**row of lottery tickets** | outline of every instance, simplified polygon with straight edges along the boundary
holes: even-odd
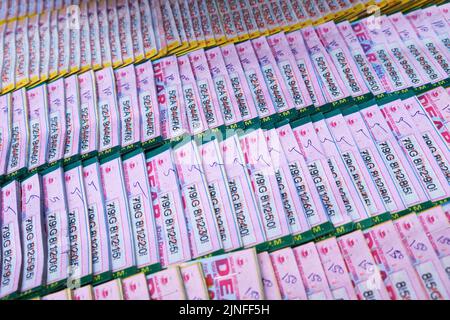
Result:
[[[449,223],[442,207],[436,207],[417,215],[413,213],[394,222],[386,222],[363,232],[359,231],[337,238],[332,237],[315,243],[311,242],[294,248],[286,248],[272,252],[256,253],[255,248],[208,258],[174,267],[147,276],[141,273],[122,279],[116,279],[94,287],[90,285],[61,291],[42,297],[43,300],[255,300],[428,300],[447,300],[450,294],[448,265],[444,262],[449,256],[438,259],[437,253],[448,252]]]
[[[80,158],[85,159],[98,154],[103,155],[118,149],[129,151],[139,146],[148,149],[163,141],[179,139],[186,135],[201,135],[211,131],[270,125],[284,119],[293,119],[343,106],[365,103],[375,97],[377,102],[427,92],[432,89],[443,99],[447,100],[447,93],[434,89],[448,86],[450,68],[449,26],[444,14],[447,7],[434,6],[407,14],[398,13],[375,20],[369,17],[351,24],[347,21],[339,23],[329,22],[288,33],[281,32],[234,44],[196,50],[181,56],[172,55],[156,60],[114,69],[110,67],[73,75],[27,89],[23,88],[0,96],[1,127],[0,144],[0,176],[8,180],[43,168],[58,161],[71,162]],[[449,114],[445,108],[438,115],[446,126]]]
[[[96,157],[72,163],[64,167],[60,164],[4,184],[1,189],[1,255],[0,296],[5,299],[24,298],[51,293],[78,285],[102,283],[112,278],[126,278],[140,271],[148,275],[174,266],[205,257],[221,258],[221,254],[254,247],[259,252],[295,247],[331,235],[346,239],[365,230],[373,237],[373,258],[389,276],[386,281],[400,279],[396,289],[405,283],[404,296],[419,298],[448,297],[449,284],[448,269],[449,221],[440,205],[445,205],[450,195],[450,160],[448,131],[437,118],[443,101],[448,108],[448,94],[443,88],[437,88],[419,97],[414,96],[380,105],[369,105],[349,108],[303,118],[290,123],[285,121],[270,129],[259,128],[226,137],[213,136],[209,139],[198,141],[191,137],[144,152],[140,148],[122,155],[117,151],[97,161]],[[342,252],[355,285],[368,285],[363,268],[371,274],[377,269],[369,253],[361,262],[351,264],[352,259],[360,256],[344,246]],[[413,285],[417,271],[426,290],[430,290],[428,297]],[[382,284],[379,292],[363,292],[363,296],[387,298]],[[398,263],[415,266],[412,275],[400,268]],[[249,286],[248,296],[241,292],[238,297],[263,297],[262,291],[254,295]],[[288,282],[302,283],[299,278],[283,277]],[[395,225],[399,233],[382,228]],[[241,275],[250,279],[251,272]]]
[[[213,0],[173,0],[169,1],[153,0],[130,1],[126,0],[76,1],[42,1],[6,0],[0,2],[0,69],[1,79],[0,88],[2,93],[31,86],[61,77],[109,66],[117,67],[141,61],[145,59],[155,59],[170,54],[179,54],[200,48],[235,42],[283,31],[287,31],[310,25],[312,20],[316,24],[331,20],[353,19],[374,11],[390,12],[423,6],[433,1],[361,1],[357,0],[333,1],[267,0]]]

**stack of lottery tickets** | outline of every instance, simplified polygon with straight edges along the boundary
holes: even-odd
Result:
[[[18,1],[0,1],[0,299],[95,300],[449,300],[450,294],[450,4],[439,1],[415,1],[181,0]]]

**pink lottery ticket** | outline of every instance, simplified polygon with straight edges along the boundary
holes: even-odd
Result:
[[[424,142],[438,164],[440,169],[446,178],[447,182],[450,182],[450,155],[447,151],[448,147],[445,142],[440,136],[439,132],[434,126],[432,121],[425,113],[416,97],[412,97],[402,101],[406,109],[409,113],[418,133]]]
[[[291,164],[289,163],[289,159],[285,154],[281,140],[279,136],[280,132],[275,129],[272,129],[265,131],[265,135],[269,152],[270,154],[275,173],[275,177],[277,182],[283,205],[290,232],[295,236],[310,230],[303,207],[302,201],[297,192],[296,182],[291,172]]]
[[[79,71],[81,67],[81,60],[82,50],[84,50],[84,43],[81,42],[81,28],[86,27],[81,20],[81,10],[80,6],[72,6],[64,8],[60,10],[65,13],[66,17],[66,21],[65,23],[68,30],[68,53],[69,66],[68,71],[72,74]],[[84,21],[87,23],[87,20]]]
[[[95,81],[97,89],[98,112],[99,138],[99,153],[120,146],[121,142],[121,131],[125,131],[125,128],[121,128],[120,117],[114,73],[113,69],[110,67],[105,68],[95,72]]]
[[[380,154],[388,169],[389,173],[393,178],[396,187],[406,207],[410,207],[427,201],[428,197],[422,188],[418,179],[414,173],[403,151],[391,131],[378,106],[376,105],[362,109],[361,113],[371,134],[371,136]]]
[[[316,246],[322,266],[326,276],[330,290],[335,300],[356,300],[357,296],[351,280],[344,260],[341,254],[336,238],[333,237],[316,243]]]
[[[310,55],[311,61],[314,66],[314,70],[319,77],[320,82],[324,88],[324,93],[328,102],[334,102],[348,97],[350,94],[339,74],[331,58],[322,44],[316,32],[313,27],[307,27],[302,30],[302,35],[306,46]]]
[[[404,45],[409,51],[422,73],[427,82],[434,83],[443,80],[447,77],[447,73],[445,71],[421,42],[418,37],[413,27],[402,13],[396,13],[388,17],[397,31],[400,38]]]
[[[175,139],[188,132],[184,100],[182,94],[182,84],[179,73],[177,60],[176,56],[170,56],[153,62],[153,67],[155,78],[156,90],[160,114],[161,131],[164,139]]]
[[[252,45],[251,41],[246,41],[236,45],[236,49],[249,86],[252,97],[260,118],[268,117],[276,113],[276,109],[272,102],[269,92],[265,82],[264,77],[259,65],[258,59]]]
[[[409,80],[412,86],[416,87],[427,84],[428,80],[425,73],[420,69],[420,64],[414,59],[414,55],[407,49],[402,40],[400,36],[397,32],[393,24],[390,19],[385,16],[382,16],[380,22],[381,20],[381,31],[383,34],[384,40],[387,46],[393,55],[395,60],[400,65],[403,70],[405,75]]]
[[[67,20],[66,9],[59,9],[58,12],[57,25],[58,23],[58,45],[57,49],[58,53],[58,76],[64,75],[68,73],[70,69],[70,34],[69,25]]]
[[[103,194],[106,210],[110,254],[113,272],[122,271],[126,271],[136,265],[136,258],[134,252],[132,233],[128,202],[124,180],[123,170],[120,156],[117,154],[102,160],[100,164],[100,170]]]
[[[258,112],[256,109],[253,99],[252,94],[236,50],[235,44],[229,44],[221,47],[222,54],[227,70],[233,91],[241,116],[244,121],[250,120],[258,117]]]
[[[7,23],[4,35],[3,44],[3,63],[1,77],[2,77],[2,81],[1,85],[2,93],[8,92],[14,89],[16,84],[15,79],[16,52],[16,27],[17,23],[14,19],[14,21]]]
[[[225,251],[231,251],[241,247],[241,239],[239,234],[237,217],[236,217],[230,190],[227,183],[227,176],[225,171],[224,164],[218,141],[216,139],[199,145],[199,153],[202,161],[203,169],[208,185],[208,189],[211,199],[213,207],[221,242]]]
[[[425,114],[433,123],[438,132],[449,149],[450,146],[450,126],[449,121],[450,117],[448,112],[444,112],[447,108],[448,95],[442,87],[437,88],[429,91],[417,96],[419,102]]]
[[[136,259],[136,263],[139,268],[149,267],[160,262],[159,261],[156,234],[153,209],[150,201],[151,199],[150,188],[148,180],[146,177],[147,171],[146,166],[145,157],[142,151],[137,148],[137,151],[126,154],[123,158],[123,166],[125,183],[130,211],[134,248]]]
[[[200,21],[205,41],[205,45],[208,46],[214,45],[216,43],[211,23],[210,17],[207,10],[206,0],[197,0],[199,11],[200,17]]]
[[[65,103],[66,107],[65,114],[65,124],[66,132],[64,144],[64,158],[66,159],[70,158],[79,154],[80,144],[80,128],[81,121],[80,106],[80,102],[79,81],[77,75],[73,75],[69,77],[64,79],[65,93]]]
[[[195,135],[206,131],[208,127],[201,102],[199,93],[195,78],[192,69],[191,64],[187,55],[184,55],[177,58],[184,99],[185,103],[187,122],[190,128],[191,135]]]
[[[191,259],[189,241],[186,241],[188,234],[181,195],[178,185],[177,173],[173,163],[172,150],[166,145],[146,154],[147,168],[147,174],[149,180],[157,233],[158,246],[160,262],[163,267],[189,260]]]
[[[310,226],[326,223],[328,219],[332,223],[338,225],[343,225],[351,221],[350,216],[346,214],[347,209],[352,212],[356,212],[356,203],[347,208],[345,204],[351,202],[343,200],[336,182],[338,179],[340,186],[345,181],[342,173],[343,169],[339,169],[339,162],[337,157],[329,153],[337,148],[335,148],[325,151],[322,145],[322,140],[316,132],[319,128],[317,124],[313,125],[313,123],[304,120],[293,124],[293,133],[298,144],[298,151],[303,156],[306,163],[306,167],[304,172],[309,172],[309,176],[303,179],[308,179],[312,178],[312,184],[316,190],[311,196],[317,204],[318,214],[312,219],[314,223],[310,222]],[[330,179],[335,176],[337,178],[334,182]],[[326,133],[326,130],[318,131],[318,133]],[[326,216],[321,214],[323,209]],[[327,127],[322,125],[321,128]],[[347,190],[349,185],[347,182]]]
[[[344,21],[337,24],[337,28],[338,28],[348,48],[348,50],[354,61],[360,73],[363,78],[366,85],[372,94],[377,95],[385,92],[384,85],[380,80],[372,65],[369,61],[365,54],[363,49],[352,27],[348,21]]]
[[[182,277],[187,300],[209,300],[209,296],[204,277],[201,263],[198,262],[180,266],[181,277]]]
[[[265,300],[280,300],[282,299],[276,276],[271,260],[270,256],[268,252],[262,252],[258,254],[258,262],[262,279],[262,283],[264,288],[264,296]]]
[[[80,70],[87,70],[94,66],[93,59],[93,51],[91,47],[90,31],[88,2],[83,2],[80,6],[79,12],[79,16],[77,16],[75,10],[75,20],[77,17],[80,24],[79,37],[79,42],[80,46],[79,51],[79,64]],[[76,55],[78,49],[74,48],[73,52],[72,61],[71,65],[77,65],[77,59]],[[71,44],[77,43],[77,33],[73,33]],[[72,22],[77,22],[77,19]],[[98,29],[98,23],[97,26]]]
[[[183,21],[181,15],[180,7],[178,3],[178,1],[174,0],[170,1],[169,1],[174,20],[176,27],[176,29],[179,35],[180,39],[180,43],[182,47],[189,45],[189,41],[188,41],[186,33],[183,27]]]
[[[145,275],[144,273],[139,273],[129,277],[122,280],[122,287],[124,300],[150,300],[150,296]]]
[[[334,22],[332,21],[320,25],[315,29],[319,36],[337,70],[339,75],[352,97],[356,97],[367,94],[369,91],[361,76],[346,44]]]
[[[301,210],[297,211],[297,217],[299,226],[302,233],[313,227],[326,223],[328,220],[325,209],[322,204],[314,182],[312,176],[304,173],[309,171],[301,148],[300,148],[290,124],[286,124],[277,128],[277,131],[280,143],[289,166],[289,171],[295,185],[297,197],[293,197],[294,200],[299,199],[301,203]],[[296,229],[292,225],[291,228],[294,234]]]
[[[49,42],[49,54],[47,59],[48,61],[48,73],[45,78],[41,76],[42,80],[47,79],[47,78],[51,79],[55,78],[58,74],[59,54],[59,50],[58,46],[59,42],[58,17],[58,11],[51,11],[50,16],[49,28],[50,30],[50,36],[48,40]],[[46,63],[45,59],[41,59],[42,63]],[[42,40],[41,43],[46,40],[41,36]],[[62,48],[65,45],[62,43]]]
[[[277,21],[273,11],[268,1],[260,1],[259,6],[258,4],[261,13],[263,17],[265,23],[270,34],[274,33],[280,30],[280,27]]]
[[[134,65],[129,65],[115,70],[115,76],[117,92],[118,106],[120,115],[121,131],[121,147],[127,147],[135,144],[140,141],[141,126],[140,111],[138,102],[136,76]]]
[[[255,23],[257,31],[258,30],[260,35],[266,35],[270,33],[269,26],[267,25],[260,7],[258,5],[255,1],[248,1],[248,9],[251,10],[251,15],[253,16]]]
[[[193,140],[182,142],[173,148],[173,156],[178,178],[188,230],[189,241],[191,246],[191,257],[196,258],[201,257],[216,252],[222,248],[217,228],[217,223],[214,214],[214,209],[208,188],[206,178],[202,169],[202,165],[197,146]]]
[[[321,85],[320,87],[320,82],[315,80],[315,75],[316,73],[303,38],[301,31],[295,31],[286,35],[288,43],[290,47],[305,86],[311,100],[314,106],[318,107],[323,105],[327,103],[327,98],[323,95]]]
[[[28,35],[29,69],[29,74],[30,84],[33,84],[39,81],[40,77],[39,71],[40,65],[40,52],[39,54],[40,47],[39,24],[39,15],[34,15],[28,19],[28,24],[27,29]]]
[[[133,41],[132,39],[130,11],[129,5],[127,0],[117,0],[116,4],[117,8],[117,18],[119,35],[120,43],[120,48],[123,61],[125,65],[130,63],[134,61]]]
[[[95,300],[123,300],[122,282],[121,279],[115,279],[100,285],[98,285],[94,287],[94,294]]]
[[[161,57],[166,54],[168,49],[163,22],[163,20],[160,3],[158,0],[150,2],[150,11],[152,15],[153,31],[154,29],[157,53],[157,57]]]
[[[383,105],[382,112],[390,128],[397,139],[405,154],[410,161],[411,166],[414,170],[423,188],[426,192],[430,200],[437,201],[447,197],[450,193],[450,187],[445,176],[441,171],[431,152],[426,145],[426,142],[422,140],[408,112],[404,110],[404,106],[399,100]]]
[[[91,64],[93,69],[96,70],[102,67],[110,64],[111,59],[106,52],[109,47],[109,41],[106,40],[105,25],[108,20],[99,21],[99,15],[97,7],[97,2],[88,2],[88,13],[89,31],[89,35],[91,59]],[[106,65],[102,62],[103,57],[107,58]],[[108,47],[108,48],[105,48],[104,45]]]
[[[111,66],[113,62],[112,57],[113,44],[116,45],[115,41],[115,38],[109,39],[109,24],[107,4],[107,0],[101,0],[99,3],[95,2],[95,5],[91,3],[90,6],[93,10],[97,9],[97,20],[93,15],[91,23],[94,23],[94,31],[95,29],[95,19],[98,23],[98,30],[100,54],[101,61],[103,67],[107,67]],[[91,37],[93,36],[91,33]]]
[[[223,26],[221,21],[216,2],[214,1],[203,1],[206,5],[208,12],[209,17],[210,17],[211,28],[216,41],[216,45],[220,44],[226,41],[226,38]]]
[[[47,90],[48,96],[48,109],[49,137],[48,146],[47,161],[51,163],[62,159],[64,155],[65,147],[64,143],[66,138],[66,107],[65,86],[64,79],[62,78],[48,84]]]
[[[37,173],[27,178],[21,182],[21,228],[23,251],[23,255],[28,258],[23,260],[22,271],[21,292],[25,292],[39,287],[45,283],[45,259],[44,228],[44,222],[42,198],[43,196],[40,177]]]
[[[167,269],[147,276],[147,285],[151,300],[186,300],[186,294],[184,288],[183,281],[181,277],[180,269],[177,267],[171,267]]]
[[[223,26],[225,35],[228,41],[232,41],[234,39],[239,39],[239,35],[237,33],[237,28],[233,19],[233,16],[230,7],[229,1],[228,1],[221,0],[217,1],[218,8]]]
[[[10,93],[0,96],[0,114],[2,121],[0,124],[0,175],[4,175],[7,170],[8,160],[8,156],[9,156],[12,138],[12,123],[13,109],[11,97]]]
[[[4,42],[4,38],[6,30],[6,25],[7,24],[4,23],[0,24],[0,44],[2,44],[2,50],[0,50],[0,65],[3,69],[3,59],[4,51],[3,46]],[[2,69],[0,72],[0,77],[2,74]],[[1,81],[0,83],[0,91],[1,89]]]
[[[161,10],[162,23],[163,29],[165,33],[165,37],[167,44],[167,49],[170,51],[175,49],[181,45],[181,41],[180,36],[177,29],[172,10],[170,6],[170,2],[166,1],[156,0],[155,2],[159,3]]]
[[[112,67],[118,67],[124,63],[123,58],[121,47],[121,41],[119,25],[118,17],[118,13],[117,0],[105,0],[107,3],[106,7],[107,7],[108,30],[110,46],[111,53]]]
[[[111,270],[109,251],[109,243],[106,210],[101,182],[100,167],[95,157],[93,157],[83,163],[83,173],[84,185],[86,196],[86,203],[88,211],[89,225],[89,229],[91,242],[92,270],[94,277],[101,275]]]
[[[46,229],[47,247],[47,264],[47,271],[46,275],[47,285],[54,285],[59,286],[58,284],[64,281],[68,277],[69,255],[70,251],[69,244],[69,226],[68,221],[66,195],[62,167],[55,166],[43,172],[42,184],[44,200],[44,212]]]
[[[190,14],[189,10],[188,1],[187,0],[183,0],[179,1],[175,0],[174,2],[175,2],[179,5],[180,11],[180,15],[182,20],[182,24],[181,28],[185,30],[184,31],[186,35],[187,41],[189,42],[190,46],[195,47],[197,46],[197,41],[193,28],[192,20]]]
[[[332,300],[333,296],[329,286],[327,278],[314,242],[311,242],[297,247],[293,249],[295,257],[305,288],[306,293],[309,300]]]
[[[42,300],[55,300],[59,301],[72,300],[72,294],[70,290],[71,289],[65,289],[51,294],[49,294],[43,297]]]
[[[77,279],[84,281],[84,278],[92,274],[92,263],[91,240],[89,226],[89,214],[86,202],[86,194],[83,179],[83,169],[80,161],[67,167],[64,173],[65,187],[67,198],[67,209],[69,233],[69,284],[75,284]]]
[[[72,291],[72,300],[94,300],[94,297],[92,285],[87,285],[76,289]]]
[[[437,206],[419,214],[419,218],[423,228],[426,233],[444,268],[446,274],[450,279],[450,253],[448,244],[450,237],[450,226],[443,207]]]
[[[287,236],[290,232],[281,197],[275,175],[274,167],[272,163],[270,154],[267,145],[265,137],[262,128],[254,131],[247,133],[240,137],[240,142],[244,157],[252,184],[253,189],[263,224],[267,240],[272,240]]]
[[[422,43],[436,62],[444,69],[448,77],[450,74],[450,54],[444,43],[440,41],[440,40],[432,28],[428,24],[429,22],[426,16],[425,10],[417,10],[406,15],[407,19],[413,26],[418,36]]]
[[[443,15],[447,22],[448,24],[450,21],[450,6],[447,2],[446,4],[443,4],[438,7],[440,10],[442,15]]]
[[[150,60],[139,65],[135,66],[136,78],[140,111],[141,131],[141,142],[145,143],[157,138],[161,135],[159,110],[154,77],[153,67]]]
[[[206,51],[206,55],[215,90],[217,95],[217,100],[221,109],[225,125],[233,125],[242,120],[241,114],[239,110],[239,106],[235,95],[234,95],[232,83],[228,75],[226,65],[222,55],[221,47],[216,47]]]
[[[365,234],[366,241],[378,266],[380,267],[383,279],[387,289],[393,300],[423,300],[427,299],[427,295],[413,266],[409,258],[409,254],[404,246],[394,225],[390,220],[382,224],[375,226],[368,230]]]
[[[154,31],[153,29],[152,14],[150,10],[149,2],[145,0],[139,0],[139,6],[141,17],[141,25],[140,27],[142,31],[142,37],[143,47],[144,53],[146,58],[150,58],[154,56],[157,52],[156,42],[155,37]]]
[[[308,298],[296,260],[294,252],[291,248],[285,248],[280,250],[270,253],[271,260],[276,276],[282,299],[285,300],[307,300]]]
[[[252,40],[252,44],[259,62],[266,85],[274,106],[278,113],[289,112],[295,105],[293,100],[286,86],[270,47],[265,37],[265,36]]]
[[[13,181],[3,186],[1,190],[1,220],[2,256],[1,254],[2,265],[1,270],[2,272],[0,288],[0,297],[3,298],[17,292],[19,289],[22,267],[22,257],[21,234],[21,230],[19,213],[21,213],[20,202],[21,198],[20,193],[20,183],[16,180]]]
[[[47,88],[45,84],[34,88],[27,91],[27,98],[29,107],[28,114],[28,125],[30,132],[28,167],[30,171],[46,163],[47,155],[47,150],[48,146],[47,144],[49,136],[48,110],[47,95]]]
[[[309,17],[303,6],[303,4],[298,0],[294,0],[292,1],[291,1],[293,12],[294,12],[297,19],[300,23],[304,23]]]
[[[80,98],[80,140],[80,152],[82,156],[87,155],[97,150],[99,142],[98,139],[98,135],[99,129],[97,123],[97,93],[95,79],[95,75],[93,71],[88,71],[78,76]]]
[[[261,218],[259,214],[258,206],[255,195],[252,188],[252,183],[247,170],[240,144],[237,134],[230,137],[220,142],[220,146],[227,176],[227,180],[238,225],[239,233],[244,247],[250,247],[265,242],[266,238]]]
[[[11,101],[12,114],[11,139],[7,168],[6,174],[10,174],[27,167],[28,159],[29,138],[28,119],[28,107],[26,89],[15,90],[12,94]]]
[[[344,117],[340,113],[333,116],[327,117],[325,120],[341,155],[343,161],[349,173],[362,201],[370,215],[374,217],[387,212],[381,195],[382,190],[379,190],[373,181],[369,171],[365,165],[362,157],[351,133],[346,124]]]
[[[273,13],[275,19],[280,29],[287,29],[288,27],[288,22],[285,18],[282,11],[278,1],[274,0],[269,0],[265,2],[268,3]]]
[[[381,277],[380,271],[373,258],[362,232],[358,230],[349,234],[342,236],[338,239],[338,243],[357,294],[359,300],[389,300],[390,297]]]
[[[389,93],[407,88],[409,84],[403,75],[383,42],[383,36],[379,32],[377,26],[367,25],[367,19],[352,23],[352,28],[357,38],[361,45],[368,60],[371,64],[386,91]],[[375,23],[374,21],[370,20],[370,22]],[[377,34],[378,36],[378,42],[377,39]]]
[[[16,29],[15,42],[16,49],[15,53],[16,57],[15,66],[15,88],[21,88],[29,83],[29,50],[28,27],[28,18],[25,18],[18,21]]]
[[[256,34],[256,25],[254,20],[250,12],[246,6],[240,8],[242,9],[237,9],[237,4],[230,3],[230,12],[232,19],[232,21],[235,27],[237,35],[240,39],[244,40],[251,36]],[[245,1],[240,2],[245,4]]]
[[[281,76],[293,102],[297,110],[304,111],[313,104],[304,82],[302,75],[298,67],[295,59],[286,37],[285,33],[278,33],[267,38],[268,43],[276,60]]]
[[[131,35],[134,60],[136,62],[143,60],[145,56],[143,39],[142,32],[142,23],[141,16],[140,5],[139,1],[129,1],[128,4],[129,5],[130,17]],[[145,20],[146,25],[150,21]]]
[[[421,282],[426,291],[428,298],[432,300],[444,300],[448,299],[450,292],[450,280],[446,274],[442,265],[438,257],[421,224],[419,219],[414,212],[395,221],[395,225],[402,241],[406,249],[419,276]]]
[[[190,53],[188,55],[197,84],[199,95],[205,117],[208,125],[210,129],[214,129],[224,124],[223,116],[215,89],[215,83],[212,78],[207,59],[204,50],[200,49]]]
[[[369,131],[360,112],[355,108],[354,112],[346,114],[344,116],[347,126],[351,133],[364,163],[377,189],[386,209],[390,212],[394,213],[407,209],[401,198],[400,194],[395,185],[394,178],[390,174],[387,164],[383,161],[382,156],[379,152],[375,143],[372,139]]]
[[[208,258],[200,260],[205,278],[209,294],[210,300],[260,300],[264,299],[264,290],[261,278],[256,250],[252,248],[223,255]]]
[[[196,0],[187,0],[189,11],[190,17],[192,21],[193,31],[194,35],[197,40],[198,44],[205,44],[205,39],[202,28],[200,18],[199,8]]]

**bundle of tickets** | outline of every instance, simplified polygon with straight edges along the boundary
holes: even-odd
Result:
[[[169,1],[153,0],[131,1],[127,0],[71,1],[32,1],[11,0],[0,3],[0,40],[2,47],[0,56],[1,92],[6,93],[14,89],[33,86],[46,81],[86,71],[111,66],[115,68],[147,59],[155,59],[171,54],[181,54],[201,48],[246,40],[283,31],[290,31],[310,25],[319,25],[329,21],[351,21],[368,15],[404,11],[436,1],[421,1],[413,3],[409,1],[310,1],[288,0],[236,0],[232,1],[216,0],[212,1],[200,0],[173,0]],[[439,19],[433,14],[431,19]]]

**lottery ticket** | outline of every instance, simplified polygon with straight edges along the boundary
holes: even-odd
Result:
[[[119,35],[120,43],[120,48],[123,61],[123,64],[127,65],[128,64],[134,62],[134,56],[133,45],[131,24],[130,11],[129,5],[127,0],[117,0],[116,4],[117,6],[117,18]]]
[[[2,81],[1,85],[2,93],[8,92],[14,89],[16,84],[15,79],[16,52],[16,27],[17,23],[14,19],[14,21],[7,23],[4,35],[3,44],[3,56],[2,77]]]
[[[97,122],[98,117],[97,112],[97,91],[95,79],[95,75],[93,71],[88,71],[77,76],[78,78],[80,97],[80,118],[81,120],[80,125],[81,129],[80,134],[80,151],[82,157],[87,156],[98,150],[99,141],[98,140],[98,134],[99,130]]]
[[[160,58],[167,54],[168,49],[163,22],[163,20],[160,3],[158,0],[156,0],[151,2],[150,7],[152,16],[153,28],[155,36],[157,55],[154,57]]]
[[[64,143],[66,139],[66,108],[65,85],[64,79],[62,78],[48,84],[47,90],[48,98],[48,115],[49,135],[47,157],[47,161],[51,163],[62,159],[65,152],[65,147]]]
[[[209,296],[204,277],[201,263],[196,262],[189,264],[180,266],[181,277],[182,277],[187,300],[209,300]]]
[[[48,73],[47,77],[41,77],[43,82],[47,78],[51,79],[55,78],[58,74],[59,54],[59,41],[58,18],[58,12],[53,10],[50,14],[49,30],[50,36],[48,40],[49,42],[49,55],[47,59],[48,61]],[[45,58],[40,60],[44,63],[46,63]],[[44,42],[45,40],[42,34],[41,38]],[[61,46],[64,47],[64,43],[62,43]]]
[[[169,1],[156,0],[159,5],[161,9],[161,13],[163,29],[165,33],[165,37],[167,45],[167,50],[170,52],[176,50],[182,45],[180,36],[177,29],[173,13]]]
[[[63,171],[61,166],[54,166],[42,172],[42,187],[44,199],[44,213],[46,229],[47,246],[46,263],[47,269],[46,278],[47,286],[53,289],[59,288],[67,282],[70,251],[69,242],[69,231],[67,201],[64,182]]]
[[[218,45],[224,43],[226,40],[226,38],[222,23],[220,19],[218,8],[216,4],[216,1],[204,1],[205,4],[207,8],[208,14],[210,19],[211,27],[215,40],[215,44]]]
[[[230,4],[229,1],[221,0],[217,1],[217,2],[221,20],[223,25],[224,31],[226,37],[228,42],[232,42],[241,38],[238,34],[237,27],[234,22],[234,18],[230,8]],[[242,35],[242,39],[246,36]]]
[[[94,277],[93,281],[100,281],[104,280],[104,275],[112,270],[111,269],[109,250],[109,241],[106,210],[101,182],[100,167],[97,158],[93,157],[83,162],[83,174],[84,186],[86,197],[86,203],[88,212],[89,228],[91,243],[92,265],[92,272]]]
[[[271,262],[273,266],[280,290],[281,296],[283,300],[307,300],[308,298],[305,289],[293,250],[290,248],[286,248],[270,253]]]
[[[265,300],[280,300],[282,299],[276,276],[271,260],[270,256],[268,252],[262,252],[258,254],[258,262],[260,269],[264,290]]]
[[[95,286],[94,289],[94,294],[95,300],[123,300],[122,282],[121,279],[115,279],[100,285]]]
[[[112,155],[100,161],[100,171],[103,194],[106,212],[109,243],[110,256],[113,273],[124,274],[132,273],[136,264],[136,257],[134,253],[133,239],[132,234],[130,217],[122,164],[119,154],[112,154]]]
[[[27,91],[27,99],[29,107],[28,114],[28,125],[30,132],[28,167],[30,171],[46,163],[48,146],[49,136],[48,106],[47,91],[47,86],[44,84]]]
[[[216,40],[213,31],[211,22],[210,17],[208,13],[206,2],[208,2],[205,0],[197,0],[198,7],[200,16],[200,21],[205,41],[205,45],[206,47],[211,46],[216,44]]]
[[[139,148],[135,151],[127,154],[123,156],[123,167],[131,220],[134,241],[134,248],[137,266],[141,270],[146,267],[149,271],[156,266],[159,262],[156,234],[153,209],[149,200],[151,199],[150,188],[148,180],[146,177],[147,171],[144,153]]]
[[[65,128],[66,128],[64,145],[64,158],[69,159],[78,155],[79,154],[80,140],[80,126],[81,122],[80,111],[80,106],[79,81],[77,75],[73,75],[69,77],[64,79],[65,95]]]
[[[306,293],[309,300],[330,300],[334,298],[329,287],[328,281],[317,250],[317,249],[313,241],[300,246],[293,249],[295,257],[305,288]]]
[[[217,138],[199,145],[199,152],[203,166],[203,170],[207,181],[209,194],[211,198],[221,242],[225,251],[231,251],[242,247],[241,239],[239,234],[237,217],[234,208],[230,190],[227,184],[227,177],[224,166],[224,163]]]
[[[76,289],[72,291],[72,300],[94,300],[93,290],[92,285],[87,285]]]
[[[68,287],[74,287],[80,284],[84,285],[87,281],[91,281],[92,277],[92,261],[91,240],[89,226],[89,212],[87,206],[87,201],[83,177],[83,168],[80,162],[75,162],[65,168],[64,176],[65,184],[65,188],[67,196],[67,208],[69,235],[69,278]]]
[[[22,169],[26,168],[28,163],[29,141],[28,112],[28,108],[27,95],[25,89],[21,89],[13,92],[11,98],[12,117],[11,136],[11,142],[9,150],[9,154],[7,168],[7,174],[12,174]]]
[[[181,15],[180,7],[177,0],[173,0],[169,1],[174,20],[177,32],[178,32],[180,40],[180,45],[177,49],[177,52],[179,52],[189,48],[189,43],[187,38],[186,33],[183,27],[183,23]]]
[[[187,5],[189,9],[190,18],[192,22],[193,32],[196,39],[199,47],[204,47],[205,45],[205,38],[203,32],[201,23],[200,18],[199,6],[196,0],[187,0]]]
[[[20,201],[21,201],[20,184],[17,180],[14,180],[3,186],[1,190],[1,218],[2,224],[1,228],[2,244],[2,265],[1,270],[2,272],[0,290],[0,297],[10,296],[17,292],[20,288],[20,283],[22,267],[22,251],[20,218],[19,213],[21,214]]]
[[[336,238],[333,237],[316,243],[316,246],[323,269],[327,278],[329,287],[335,300],[356,300],[357,297],[350,278],[345,262],[341,254]]]
[[[10,93],[0,96],[0,114],[2,119],[2,123],[0,123],[0,176],[3,176],[7,171],[9,151],[11,146],[12,136],[12,120],[13,110],[11,94]]]
[[[28,19],[28,24],[27,28],[28,36],[28,41],[29,47],[28,45],[29,59],[29,74],[30,84],[36,84],[40,79],[39,69],[40,67],[40,46],[39,23],[39,15],[34,15]]]
[[[136,62],[143,60],[145,56],[144,47],[143,37],[142,32],[142,24],[140,6],[139,1],[130,1],[128,2],[130,14],[130,18],[131,34],[133,50],[134,60]],[[145,20],[145,24],[149,23],[151,25],[148,20]]]
[[[155,36],[153,27],[152,14],[150,10],[149,2],[145,0],[139,0],[139,6],[141,17],[141,22],[142,38],[144,53],[147,59],[154,57],[156,55],[157,51]]]
[[[186,35],[187,40],[189,43],[189,49],[195,49],[198,45],[197,39],[193,28],[193,23],[190,15],[188,1],[186,0],[175,1],[179,6],[180,10],[180,14],[182,21],[182,26],[181,26],[184,31]]]
[[[58,45],[56,49],[58,52],[58,68],[56,76],[62,76],[67,74],[70,70],[70,34],[69,25],[67,20],[66,9],[59,9],[57,14],[58,14],[57,20],[58,40]]]
[[[89,21],[89,11],[88,6],[90,5],[86,2],[82,2],[80,6],[79,13],[79,19],[71,21],[77,23],[75,22],[79,21],[79,41],[80,45],[79,52],[80,57],[79,60],[79,67],[81,71],[86,71],[94,65],[93,60],[96,58],[93,58],[94,53],[91,47],[91,43],[90,34],[91,33]],[[71,65],[77,65],[77,50],[78,49],[74,48],[73,64],[72,62]],[[77,43],[77,34],[76,31],[71,39],[75,40],[71,43]],[[73,26],[74,29],[78,26]],[[98,23],[97,26],[98,29]]]
[[[119,25],[118,17],[117,2],[116,0],[103,0],[107,2],[107,8],[108,30],[110,46],[111,53],[112,67],[118,67],[124,63],[121,47],[122,48]],[[99,19],[100,22],[100,16]]]
[[[43,297],[42,300],[60,300],[58,301],[67,300],[72,300],[72,294],[70,290],[71,289],[65,289],[51,294],[49,294]]]
[[[156,226],[159,255],[161,266],[165,267],[169,265],[189,260],[191,259],[189,241],[185,241],[188,236],[186,221],[183,210],[183,205],[178,183],[177,173],[173,161],[171,148],[167,144],[150,152],[146,153],[147,173],[149,181]]]
[[[93,69],[96,70],[102,67],[108,67],[111,63],[111,59],[109,55],[109,50],[107,54],[106,51],[109,47],[109,42],[107,39],[107,33],[105,25],[107,24],[107,20],[105,15],[101,16],[104,18],[100,23],[99,16],[99,12],[97,6],[97,2],[88,2],[88,11],[89,33],[89,38],[91,54],[91,64]],[[101,59],[106,58],[105,64]]]
[[[21,88],[29,83],[29,49],[28,26],[28,18],[25,18],[18,21],[15,33],[15,42],[16,49],[15,53],[16,57],[15,66],[15,88]]]

